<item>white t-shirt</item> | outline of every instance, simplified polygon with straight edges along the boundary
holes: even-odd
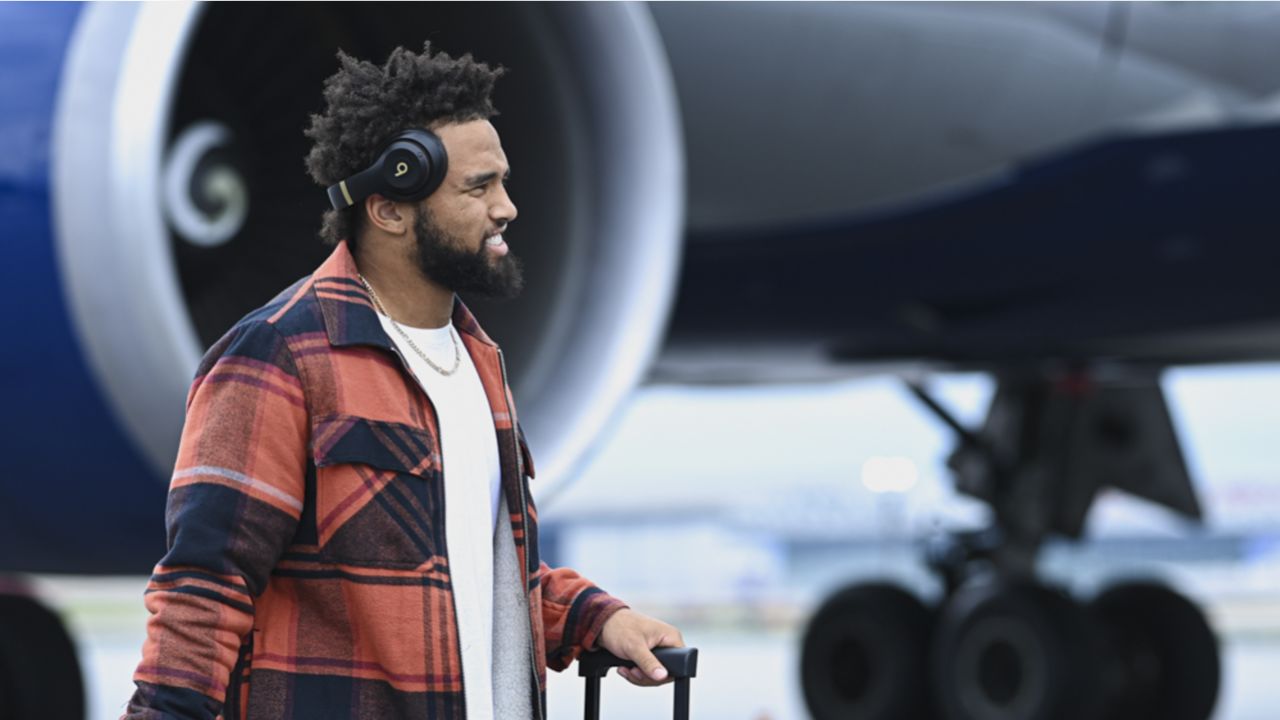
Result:
[[[385,332],[394,341],[436,410],[439,427],[444,484],[446,543],[454,593],[462,660],[468,720],[492,720],[494,701],[492,687],[493,602],[493,541],[499,503],[501,475],[494,418],[474,364],[451,322],[443,328],[428,329],[399,326],[431,361],[443,369],[453,368],[456,341],[460,360],[457,371],[447,377],[429,366],[405,341],[386,316],[379,314]]]

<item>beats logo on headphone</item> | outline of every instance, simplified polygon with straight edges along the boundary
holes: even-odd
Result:
[[[398,202],[414,202],[429,196],[441,183],[446,175],[448,163],[446,151],[440,138],[429,130],[413,129],[402,132],[390,141],[373,164],[364,170],[328,188],[327,193],[333,208],[340,210],[351,206],[374,194],[379,194]]]

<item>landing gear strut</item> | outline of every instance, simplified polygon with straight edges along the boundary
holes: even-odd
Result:
[[[1065,372],[1001,375],[984,427],[978,432],[965,428],[920,386],[911,391],[958,435],[958,443],[948,462],[959,490],[990,505],[994,517],[991,526],[978,532],[956,533],[930,546],[926,561],[942,582],[944,597],[935,609],[926,606],[905,590],[884,584],[855,584],[830,597],[812,618],[802,641],[802,684],[808,707],[816,720],[894,720],[931,717],[959,720],[1208,720],[1217,699],[1220,671],[1218,643],[1201,609],[1177,592],[1155,581],[1116,584],[1085,605],[1036,579],[1038,549],[1050,534],[1078,540],[1099,488],[1112,485],[1198,520],[1201,513],[1155,372],[1116,374]]]

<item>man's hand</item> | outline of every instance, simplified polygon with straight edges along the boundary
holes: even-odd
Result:
[[[603,627],[598,639],[598,646],[623,659],[636,663],[635,669],[618,668],[618,674],[633,684],[640,686],[656,686],[669,681],[667,671],[650,650],[659,647],[685,647],[681,633],[671,625],[624,608],[609,618]]]

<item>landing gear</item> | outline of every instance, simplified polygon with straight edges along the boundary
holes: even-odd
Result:
[[[1202,611],[1189,600],[1165,586],[1156,583],[1134,582],[1116,585],[1094,599],[1089,609],[1104,634],[1106,645],[1104,660],[1110,682],[1108,689],[1110,711],[1106,720],[1202,720],[1210,716],[1219,690],[1220,666],[1217,641]]]
[[[976,532],[956,533],[928,547],[927,563],[941,581],[945,595],[935,611],[904,590],[882,584],[853,585],[826,600],[810,622],[802,644],[802,684],[807,705],[816,720],[903,720],[926,717],[953,720],[1209,720],[1219,689],[1220,663],[1217,641],[1200,608],[1174,590],[1155,582],[1128,582],[1111,587],[1086,605],[1036,580],[1036,560],[1041,544],[1050,534],[1077,540],[1100,486],[1114,486],[1196,519],[1201,513],[1155,372],[1101,375],[1076,372],[1002,375],[984,427],[978,433],[965,428],[920,387],[911,390],[958,434],[959,442],[949,461],[958,489],[990,505],[993,525]]]
[[[43,720],[83,720],[85,713],[83,682],[73,643],[57,615],[32,598],[19,595],[0,595],[0,718],[22,720],[39,718]]]
[[[920,672],[927,659],[931,613],[919,599],[904,590],[888,584],[867,584],[848,587],[829,598],[812,619],[804,639],[801,671],[803,691],[815,720],[855,720],[865,718],[895,718],[901,720],[926,720],[932,717],[928,701],[927,679]]]
[[[942,717],[952,720],[1094,720],[1101,714],[1100,674],[1095,659],[1100,648],[1099,634],[1083,608],[1065,593],[1038,584],[993,582],[972,585],[959,590],[944,607],[933,644],[932,679]]]

